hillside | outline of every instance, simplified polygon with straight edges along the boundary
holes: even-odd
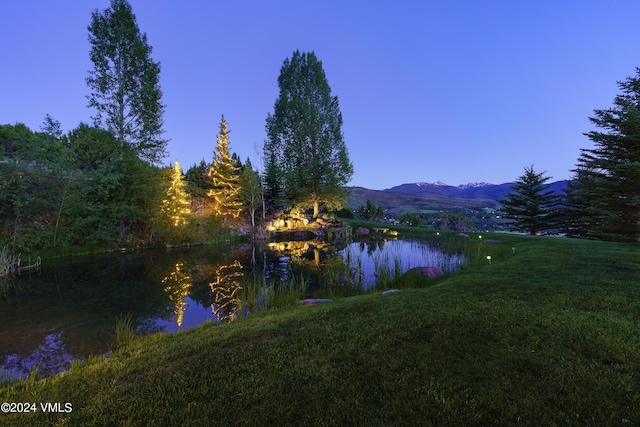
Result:
[[[356,209],[369,199],[376,205],[381,205],[385,211],[387,217],[398,218],[405,212],[418,212],[429,221],[431,217],[435,218],[440,211],[462,215],[471,218],[477,223],[494,216],[494,212],[499,206],[498,200],[505,198],[512,190],[513,183],[493,184],[483,183],[452,186],[437,182],[435,183],[407,183],[383,190],[372,190],[361,187],[350,187],[351,195],[347,203],[348,208]],[[547,186],[557,194],[562,194],[567,185],[567,181],[557,181]]]

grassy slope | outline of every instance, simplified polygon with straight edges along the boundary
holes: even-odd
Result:
[[[174,335],[155,336],[136,342],[105,360],[94,361],[51,379],[0,387],[0,401],[73,403],[72,414],[0,414],[0,423],[31,425],[64,424],[118,425],[303,425],[487,425],[491,424],[554,425],[640,425],[640,271],[639,247],[599,242],[503,235],[492,235],[504,241],[498,245],[480,245],[478,251],[493,254],[492,264],[481,264],[439,281],[433,286],[388,295],[374,294],[342,299],[329,304],[272,310],[222,326],[206,325]]]

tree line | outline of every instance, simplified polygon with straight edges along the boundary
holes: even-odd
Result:
[[[624,242],[638,242],[640,238],[640,68],[636,68],[636,74],[618,82],[621,93],[615,96],[612,107],[605,109],[596,109],[590,120],[598,129],[585,133],[595,148],[582,149],[567,189],[563,195],[555,195],[543,185],[550,178],[533,170],[533,166],[525,168],[525,172],[517,181],[513,192],[502,202],[506,217],[513,220],[515,228],[533,234],[550,230],[562,231],[573,237]]]
[[[265,124],[267,137],[262,150],[263,169],[255,170],[249,159],[244,163],[230,150],[227,121],[222,115],[211,164],[204,161],[183,173],[177,161],[170,167],[158,166],[167,155],[163,126],[164,106],[159,82],[160,64],[152,59],[152,48],[139,28],[128,0],[112,0],[109,8],[92,12],[89,26],[90,56],[93,66],[85,80],[89,89],[88,106],[93,111],[92,124],[81,123],[65,135],[59,122],[47,115],[39,131],[33,131],[22,124],[0,125],[0,244],[19,251],[37,248],[84,246],[149,245],[205,239],[245,213],[254,228],[259,222],[258,212],[281,208],[310,210],[317,217],[321,208],[338,209],[347,196],[345,187],[354,173],[342,132],[342,118],[337,97],[332,95],[321,61],[312,52],[302,53],[297,50],[283,62],[278,79],[279,94]],[[571,236],[620,241],[638,241],[640,234],[640,68],[635,76],[618,83],[621,91],[611,108],[595,110],[591,122],[599,129],[585,134],[594,144],[594,149],[583,149],[564,198],[551,194],[543,184],[550,178],[527,167],[510,195],[502,201],[505,217],[512,219],[515,228],[532,233],[562,230]],[[380,219],[383,210],[367,202],[359,211],[361,218]]]
[[[244,212],[254,228],[259,221],[258,212],[281,207],[311,209],[316,217],[321,206],[328,208],[339,207],[346,196],[344,187],[354,172],[342,134],[342,119],[337,96],[332,96],[322,65],[313,52],[303,53],[296,51],[283,62],[278,81],[280,92],[271,114],[266,117],[267,138],[263,148],[264,170],[256,171],[248,158],[244,164],[229,148],[228,124],[222,115],[212,162],[192,166],[184,174],[177,161],[170,167],[158,166],[167,157],[163,126],[164,106],[159,82],[160,63],[153,60],[146,34],[140,31],[128,0],[112,0],[108,9],[93,11],[88,27],[92,67],[85,81],[89,89],[88,106],[93,111],[92,124],[82,123],[66,134],[62,132],[60,123],[48,115],[39,131],[32,131],[23,124],[0,125],[0,244],[17,251],[76,246],[150,245],[202,239],[227,227]]]

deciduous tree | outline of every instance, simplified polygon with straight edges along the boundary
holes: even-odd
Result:
[[[120,156],[122,157],[124,144],[129,144],[138,156],[152,163],[158,163],[165,155],[167,140],[162,138],[163,115],[165,107],[161,102],[162,92],[159,85],[160,64],[151,59],[152,47],[148,44],[146,34],[140,32],[130,4],[127,0],[112,0],[110,7],[103,11],[94,10],[89,27],[90,58],[94,66],[86,80],[91,92],[88,97],[89,106],[98,110],[93,118],[96,126],[104,127],[115,135],[120,144]]]
[[[255,214],[262,204],[262,196],[261,183],[259,174],[255,171],[253,169],[250,161],[248,157],[242,169],[240,180],[241,189],[240,192],[240,200],[249,212],[251,218],[252,226],[255,227]]]
[[[273,115],[269,114],[266,120],[266,129],[268,137],[264,149],[267,175],[270,181],[283,184],[285,197],[292,206],[313,207],[314,217],[318,216],[321,202],[328,207],[338,207],[346,196],[344,188],[353,174],[353,166],[349,159],[342,132],[342,118],[337,97],[332,95],[322,64],[313,52],[305,53],[295,51],[291,59],[285,59],[278,79],[279,95],[275,103]]]

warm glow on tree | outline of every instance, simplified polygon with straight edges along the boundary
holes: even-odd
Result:
[[[172,176],[170,185],[167,191],[165,199],[162,202],[162,212],[169,216],[173,226],[180,226],[187,223],[187,217],[191,212],[189,206],[190,204],[186,190],[186,183],[179,163],[176,161],[173,166]]]
[[[237,218],[241,212],[242,204],[239,199],[240,186],[239,181],[239,169],[235,160],[230,156],[227,123],[222,115],[220,126],[220,131],[217,137],[217,146],[214,152],[213,161],[209,174],[212,180],[214,188],[207,194],[215,200],[214,209],[216,214],[224,217],[225,222],[228,215]]]

